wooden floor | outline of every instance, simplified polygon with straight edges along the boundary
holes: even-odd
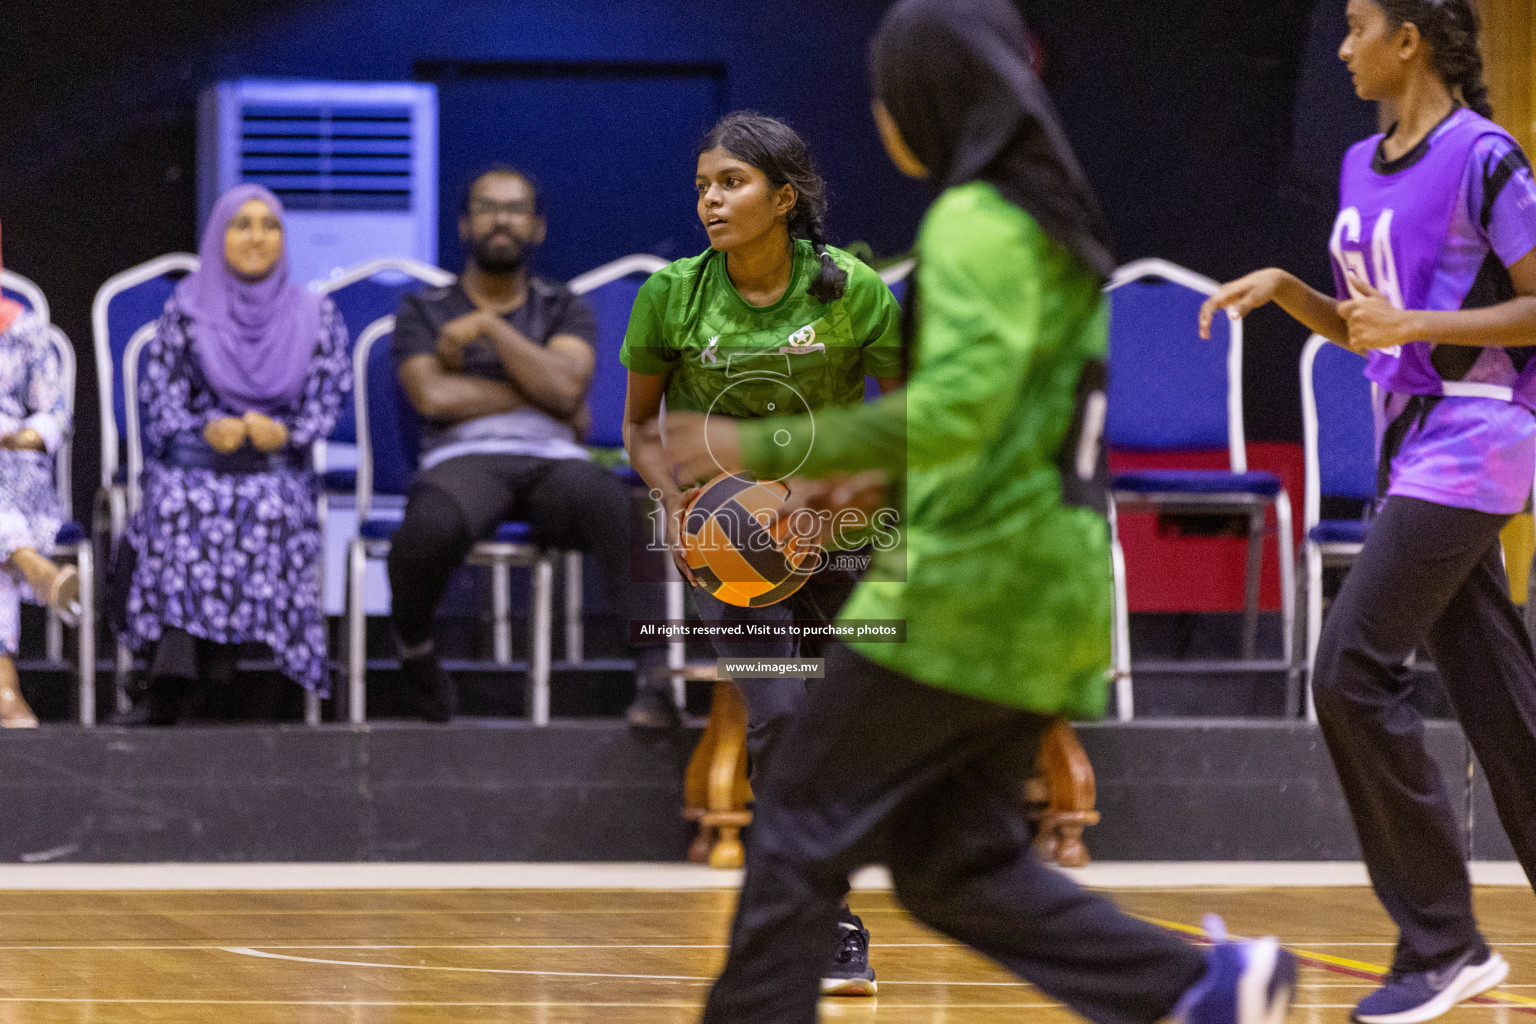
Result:
[[[655,1024],[692,1021],[718,964],[735,894],[717,891],[552,890],[428,891],[301,892],[0,892],[0,1024],[175,1022],[322,1024],[388,1024],[497,1022]],[[1234,935],[1274,933],[1306,960],[1294,1022],[1342,1022],[1390,957],[1392,930],[1367,889],[1339,888],[1136,890],[1115,894],[1129,911],[1188,930],[1209,910],[1223,914]],[[1048,999],[980,958],[917,925],[884,892],[859,892],[852,903],[875,935],[872,958],[881,979],[879,999],[824,1000],[823,1019],[903,1024],[978,1024],[1072,1019]],[[1458,1010],[1445,1020],[1505,1024],[1536,1014],[1536,897],[1524,887],[1479,888],[1478,909],[1487,935],[1513,965],[1510,983],[1488,1002]]]

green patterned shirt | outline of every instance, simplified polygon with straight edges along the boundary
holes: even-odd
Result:
[[[743,301],[727,276],[725,256],[711,251],[675,262],[651,275],[638,293],[620,356],[623,365],[635,373],[668,377],[666,407],[745,419],[798,414],[862,402],[866,376],[897,377],[902,373],[898,305],[876,272],[848,253],[828,246],[835,263],[849,274],[844,296],[824,304],[805,291],[820,265],[809,241],[795,240],[791,279],[782,299],[764,308]]]
[[[829,409],[817,416],[814,439],[803,420],[742,424],[739,437],[748,470],[776,477],[793,465],[808,478],[880,467],[895,479],[905,507],[899,545],[881,550],[841,613],[843,620],[899,619],[907,622],[905,643],[851,643],[862,655],[927,684],[1034,711],[1083,718],[1102,716],[1107,695],[1112,585],[1107,527],[1103,518],[1087,508],[1063,506],[1055,459],[1072,417],[1077,382],[1087,359],[1102,359],[1107,349],[1107,307],[1096,279],[1023,210],[1005,200],[992,185],[974,182],[945,191],[926,215],[918,237],[918,330],[908,386],[860,408]]]

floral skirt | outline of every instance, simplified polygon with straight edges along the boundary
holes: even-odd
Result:
[[[296,682],[323,695],[329,691],[326,633],[319,592],[323,543],[317,517],[318,482],[312,473],[297,471],[233,474],[152,464],[145,468],[143,507],[129,524],[128,537],[138,556],[127,601],[127,641],[134,649],[157,640],[169,626],[217,643],[259,642],[269,646],[280,669]]]
[[[0,449],[0,564],[7,563],[16,550],[30,548],[46,556],[51,552],[63,519],[55,488],[53,457],[36,452]],[[36,600],[18,569],[0,567],[0,655],[13,657],[18,653],[21,599]]]

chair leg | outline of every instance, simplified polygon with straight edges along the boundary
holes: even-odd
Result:
[[[564,560],[565,610],[565,653],[567,664],[579,665],[584,661],[583,578],[583,557],[580,551],[565,552]]]
[[[82,725],[96,725],[96,617],[94,563],[94,549],[88,539],[77,547],[77,570],[79,574],[81,611],[77,637],[79,700],[79,719]]]
[[[493,631],[493,660],[499,665],[510,665],[512,660],[511,601],[510,566],[499,561],[491,566],[492,580]]]
[[[1256,655],[1256,645],[1259,616],[1259,603],[1263,545],[1265,529],[1265,511],[1261,509],[1250,514],[1245,587],[1245,601],[1242,644],[1242,656],[1244,660],[1253,660]]]
[[[367,562],[365,542],[355,538],[349,545],[347,619],[347,654],[348,718],[353,725],[362,725],[365,720],[365,670],[366,666],[365,607],[365,574]]]
[[[133,668],[133,652],[119,640],[116,646],[114,678],[115,706],[120,713],[125,713],[131,709],[132,703],[127,691],[127,680]]]
[[[667,665],[672,671],[672,680],[674,700],[680,711],[686,707],[686,683],[682,670],[686,664],[686,641],[682,639],[673,639],[668,641]],[[666,615],[669,621],[680,622],[685,618],[685,583],[669,557],[668,567],[671,577],[665,585]]]
[[[1296,604],[1296,568],[1295,539],[1292,527],[1292,509],[1288,494],[1283,488],[1276,496],[1277,538],[1281,589],[1280,604],[1282,619],[1282,659],[1288,666],[1293,662]]]
[[[1307,578],[1307,599],[1305,687],[1305,709],[1306,719],[1310,724],[1317,721],[1312,682],[1323,617],[1323,587],[1321,550],[1314,544],[1309,542],[1306,546]]]
[[[53,610],[48,609],[45,631],[45,655],[48,661],[57,663],[63,661],[63,626],[62,621]]]
[[[1111,559],[1113,582],[1113,634],[1112,653],[1115,681],[1118,721],[1131,721],[1134,716],[1134,692],[1132,678],[1125,558],[1113,520],[1111,524]]]
[[[552,556],[542,552],[533,568],[530,655],[531,715],[534,726],[548,726],[550,710],[550,676],[552,616],[553,562]]]

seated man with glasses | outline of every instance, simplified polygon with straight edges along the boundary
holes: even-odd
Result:
[[[584,401],[594,367],[595,318],[586,303],[561,284],[530,275],[527,263],[547,231],[534,186],[526,175],[506,166],[479,173],[467,189],[459,221],[460,236],[470,252],[457,282],[401,300],[392,349],[401,384],[423,420],[421,470],[409,493],[404,521],[392,539],[388,565],[392,596],[392,623],[401,648],[402,666],[422,718],[449,721],[457,706],[455,683],[440,665],[433,642],[433,619],[451,576],[478,540],[490,537],[504,520],[528,521],[540,546],[595,553],[606,572],[613,608],[623,617],[660,617],[635,613],[630,582],[631,495],[615,476],[591,460],[579,440],[586,414]],[[638,678],[665,665],[664,647],[635,650]]]

